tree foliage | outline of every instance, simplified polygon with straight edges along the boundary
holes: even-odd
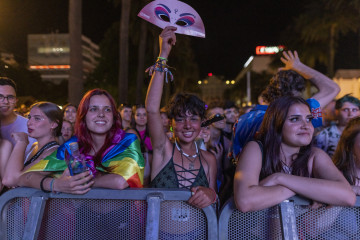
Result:
[[[334,60],[338,45],[339,36],[348,34],[350,32],[356,32],[360,27],[360,17],[359,10],[354,7],[358,1],[340,1],[343,3],[339,5],[337,0],[315,0],[306,5],[305,11],[294,19],[294,24],[291,24],[283,34],[283,39],[285,43],[289,48],[298,50],[304,63],[312,67],[317,63],[324,64],[328,69],[328,75],[333,75],[334,69]]]

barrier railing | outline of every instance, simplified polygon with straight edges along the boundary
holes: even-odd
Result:
[[[26,188],[16,188],[5,193],[0,198],[1,221],[0,226],[0,239],[218,239],[218,228],[216,212],[211,206],[203,209],[194,208],[185,202],[192,196],[189,191],[173,189],[128,189],[124,190],[94,189],[83,195],[45,193],[36,189]]]
[[[273,207],[259,211],[253,212],[243,213],[236,209],[233,198],[226,203],[221,211],[219,219],[219,239],[236,239],[240,240],[257,239],[282,239],[289,240],[306,239],[319,240],[348,239],[360,239],[360,197],[357,197],[357,201],[355,207],[324,206],[317,209],[308,208],[311,203],[309,200],[296,196]]]
[[[236,209],[233,199],[229,200],[222,209],[218,220],[215,210],[210,206],[203,209],[194,208],[186,203],[191,195],[189,191],[173,189],[129,189],[123,190],[93,189],[85,195],[78,195],[45,193],[36,189],[26,188],[17,188],[7,192],[0,197],[0,209],[1,213],[0,230],[0,239],[165,239],[272,239],[312,239],[316,240],[331,239],[360,239],[360,197],[358,197],[355,207],[322,207],[318,209],[309,209],[310,201],[299,197],[294,197],[276,206],[256,212],[243,213]]]

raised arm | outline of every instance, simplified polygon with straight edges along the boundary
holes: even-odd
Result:
[[[275,205],[295,195],[295,193],[287,188],[280,185],[264,186],[260,185],[259,180],[260,173],[262,165],[262,154],[260,148],[256,142],[250,141],[244,148],[239,158],[234,180],[234,197],[237,208],[241,211],[244,212],[261,210]]]
[[[339,86],[332,80],[323,74],[317,71],[302,63],[299,58],[297,51],[292,52],[290,51],[284,51],[281,61],[286,65],[278,70],[293,70],[295,71],[306,79],[310,81],[317,87],[319,91],[315,95],[311,96],[319,102],[321,107],[324,107],[334,99],[340,91]]]
[[[163,88],[164,80],[165,73],[155,70],[152,75],[151,81],[149,85],[145,102],[147,113],[149,129],[151,140],[152,145],[154,153],[156,152],[163,151],[167,138],[162,125],[160,111],[160,106]],[[159,38],[160,48],[160,52],[159,56],[160,60],[163,59],[167,59],[171,50],[172,46],[175,45],[176,37],[174,31],[177,29],[174,27],[166,27],[162,32]]]

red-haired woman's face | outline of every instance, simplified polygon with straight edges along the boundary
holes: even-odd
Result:
[[[114,123],[114,112],[113,114],[111,103],[108,98],[104,95],[95,95],[90,98],[89,108],[85,118],[86,122],[87,128],[92,135],[103,135],[108,133]]]

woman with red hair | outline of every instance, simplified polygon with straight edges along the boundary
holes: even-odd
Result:
[[[53,153],[28,169],[21,176],[17,185],[38,188],[40,187],[44,192],[63,192],[75,194],[83,194],[89,191],[93,187],[98,187],[116,189],[123,189],[129,187],[142,187],[144,162],[141,154],[139,142],[136,135],[132,133],[125,133],[121,127],[121,119],[119,114],[116,109],[115,103],[112,97],[107,91],[100,89],[93,89],[85,94],[79,105],[75,126],[75,136],[70,139]],[[71,176],[66,161],[66,151],[71,152],[69,145],[74,142],[78,142],[80,154],[85,160],[87,171]]]

